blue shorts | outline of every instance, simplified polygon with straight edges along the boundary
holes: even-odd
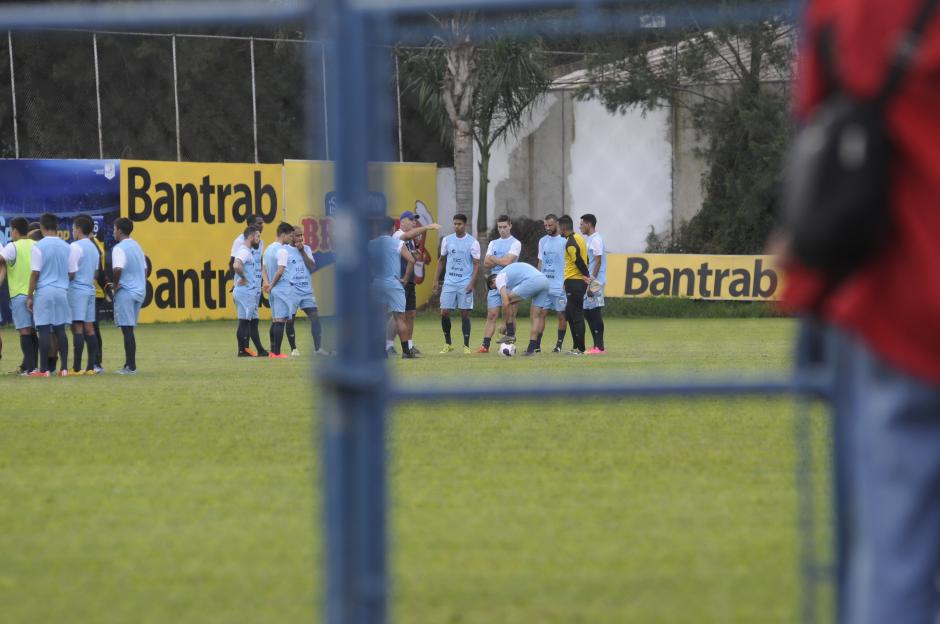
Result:
[[[440,297],[440,308],[447,310],[459,309],[464,310],[473,309],[474,301],[473,291],[466,293],[466,286],[451,286],[445,285],[442,290]]]
[[[79,322],[84,322],[93,323],[96,319],[95,295],[94,291],[89,293],[81,292],[77,292],[70,288],[68,291],[68,298],[71,314],[71,319],[72,323]]]
[[[533,302],[544,309],[558,312],[562,312],[566,309],[567,299],[565,292],[557,293],[548,292],[539,302]]]
[[[33,319],[36,327],[52,325],[53,326],[71,324],[71,311],[69,305],[67,290],[62,288],[47,287],[35,291],[33,299]]]
[[[294,314],[296,314],[297,310],[307,310],[312,308],[317,309],[317,303],[315,297],[311,294],[298,295],[298,293],[296,303],[296,307],[294,310]]]
[[[534,305],[539,305],[540,300],[547,296],[550,286],[549,280],[543,275],[536,275],[527,278],[514,287],[509,289],[511,296],[515,296],[524,299],[530,299]]]
[[[373,291],[380,304],[389,312],[396,313],[405,313],[405,291],[403,286],[399,284],[398,286],[373,285]]]
[[[498,308],[502,306],[502,299],[499,291],[495,289],[490,289],[487,294],[487,308]]]
[[[10,300],[10,304],[14,326],[17,330],[30,328],[34,327],[33,318],[32,314],[27,307],[27,295],[18,295]]]
[[[293,314],[296,309],[296,300],[290,292],[279,292],[273,291],[269,293],[269,301],[272,313],[272,318],[277,319],[289,319]]]
[[[120,288],[113,298],[114,318],[115,324],[120,327],[131,327],[136,326],[143,301],[143,297]]]
[[[603,291],[602,291],[596,295],[591,295],[590,292],[586,293],[584,297],[583,308],[586,310],[604,307],[605,304]]]
[[[236,307],[237,318],[240,320],[253,320],[259,318],[258,311],[258,292],[253,290],[248,291],[234,290],[233,297]]]

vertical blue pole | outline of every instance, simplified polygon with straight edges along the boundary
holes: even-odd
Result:
[[[336,252],[336,329],[339,352],[325,378],[322,407],[326,584],[324,618],[327,623],[383,624],[386,620],[387,582],[386,549],[385,416],[387,385],[380,318],[371,299],[367,249],[370,208],[368,200],[368,149],[379,122],[372,112],[370,85],[376,65],[371,58],[379,48],[368,46],[374,35],[368,19],[342,0],[335,0],[328,15],[317,14],[314,25],[332,40],[326,48],[331,128],[325,129],[329,136],[339,137],[332,152],[336,157],[336,190],[339,202],[334,219],[334,245]],[[309,46],[308,71],[315,65],[314,46]]]

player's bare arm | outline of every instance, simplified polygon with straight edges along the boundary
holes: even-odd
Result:
[[[232,269],[240,278],[236,285],[242,286],[246,286],[248,283],[247,277],[245,271],[244,266],[241,260],[236,258],[233,263]]]
[[[428,231],[439,230],[441,226],[435,222],[426,226],[418,226],[406,232],[402,232],[399,237],[400,239],[405,241],[412,240],[424,233]]]
[[[38,280],[40,272],[35,270],[31,272],[31,274],[27,294],[27,308],[31,313],[33,310],[33,296]]]

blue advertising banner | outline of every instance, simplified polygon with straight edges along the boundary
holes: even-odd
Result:
[[[31,222],[36,221],[45,212],[56,214],[59,219],[59,236],[70,242],[72,219],[79,214],[87,214],[94,219],[97,239],[108,250],[113,244],[112,233],[114,221],[120,216],[120,160],[37,160],[21,159],[17,160],[0,160],[0,247],[11,241],[10,220],[21,215]],[[5,283],[0,289],[0,323],[10,321],[9,300],[7,287]]]

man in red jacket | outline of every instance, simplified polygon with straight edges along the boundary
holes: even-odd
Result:
[[[923,623],[940,621],[940,264],[940,13],[934,10],[899,87],[887,104],[884,120],[893,143],[890,204],[893,226],[878,254],[828,293],[821,275],[791,262],[784,302],[794,311],[812,310],[834,328],[830,342],[836,374],[835,425],[838,621],[854,623]],[[842,90],[857,99],[869,98],[881,88],[901,39],[927,0],[810,0],[799,63],[796,106],[798,117],[807,120],[832,91],[818,46],[820,29],[832,28],[834,65]]]

